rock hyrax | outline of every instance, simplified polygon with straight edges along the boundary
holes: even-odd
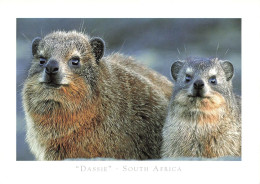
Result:
[[[240,156],[241,152],[241,99],[233,93],[232,80],[234,72],[233,65],[228,61],[223,61],[216,58],[209,59],[207,58],[188,58],[187,60],[174,62],[171,68],[172,77],[175,81],[174,89],[170,103],[166,122],[163,128],[163,136],[162,157],[207,157]]]
[[[167,112],[167,108],[171,95],[172,83],[161,75],[134,62],[132,58],[117,54],[113,54],[107,57],[103,57],[105,44],[102,39],[96,37],[92,38],[82,33],[72,32],[54,32],[42,38],[35,38],[32,44],[32,51],[33,57],[30,70],[23,89],[23,102],[27,124],[27,141],[32,152],[38,160],[59,160],[67,158],[84,158],[103,157],[121,159],[146,159],[159,158],[162,139],[161,132]]]

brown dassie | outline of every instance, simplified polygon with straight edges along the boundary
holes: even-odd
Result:
[[[234,71],[233,66],[229,61],[224,61],[214,58],[210,59],[209,58],[189,58],[186,60],[173,63],[171,70],[175,84],[173,93],[169,108],[168,115],[163,130],[163,136],[162,157],[206,157],[241,156],[241,99],[233,93],[232,80]]]
[[[120,54],[113,54],[103,58],[105,44],[101,38],[90,38],[85,34],[72,31],[70,32],[54,32],[44,37],[33,39],[32,48],[33,60],[23,90],[23,102],[27,124],[27,141],[32,152],[38,160],[59,160],[67,158],[86,158],[101,157],[121,159],[148,159],[159,158],[162,139],[161,133],[171,95],[172,83],[161,75],[137,63],[130,57],[126,57]]]

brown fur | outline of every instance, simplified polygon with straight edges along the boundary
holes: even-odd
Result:
[[[177,73],[172,73],[176,80],[175,90],[169,106],[168,115],[163,130],[163,134],[162,157],[209,157],[207,158],[230,156],[241,156],[241,110],[240,97],[234,97],[231,81],[226,81],[225,75],[219,61],[216,60],[207,62],[200,61],[196,66],[193,61],[187,62],[183,64],[183,68],[173,68],[173,71]],[[203,80],[205,92],[203,96],[193,96],[194,84],[196,80]],[[220,84],[213,85],[206,81],[212,76],[208,74],[213,68],[216,72],[216,77]],[[195,78],[190,82],[184,82],[186,68],[192,68],[194,72],[192,75]],[[175,77],[178,73],[178,78]]]
[[[76,73],[65,66],[66,76],[70,83],[57,88],[50,88],[44,84],[39,83],[39,77],[41,77],[41,71],[37,73],[37,64],[35,64],[36,56],[33,62],[23,90],[23,100],[27,121],[27,140],[32,151],[38,160],[59,160],[67,158],[83,158],[104,157],[122,159],[143,159],[160,158],[159,152],[162,139],[161,132],[166,113],[167,106],[170,98],[172,85],[166,78],[155,72],[140,65],[135,63],[133,59],[119,54],[114,54],[103,59],[97,64],[92,54],[89,50],[88,36],[75,32],[57,32],[47,36],[40,44],[38,53],[43,51],[55,58],[64,65],[74,51],[78,51],[84,68]],[[72,40],[78,40],[83,45],[78,48],[66,46],[67,51],[63,53],[55,51],[65,41],[61,41],[64,36]],[[50,44],[47,38],[53,38]],[[54,51],[50,49],[56,44]],[[48,47],[44,44],[48,43]]]

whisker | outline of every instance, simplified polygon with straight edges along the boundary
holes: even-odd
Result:
[[[20,70],[19,68],[19,70],[17,69],[16,71],[29,71],[26,69]]]
[[[27,41],[31,43],[31,41],[23,32],[22,35],[26,40]]]
[[[215,58],[217,58],[219,47],[219,42],[218,42],[216,50],[216,54]]]
[[[188,55],[187,50],[185,45],[184,43],[185,55],[187,59],[188,57]]]
[[[43,36],[43,32],[42,31],[43,27],[41,25],[41,39]]]
[[[225,57],[229,50],[229,48],[228,48],[225,53],[223,57]]]
[[[119,50],[119,52],[121,52],[126,41],[127,40],[124,40]]]
[[[177,47],[178,54],[181,55],[181,54],[178,48]]]
[[[181,53],[179,49],[177,47],[177,51],[179,55],[179,56],[177,56],[178,60],[182,60],[178,57],[180,56],[181,56]]]
[[[79,27],[79,32],[82,32],[84,23],[84,20],[82,20]]]

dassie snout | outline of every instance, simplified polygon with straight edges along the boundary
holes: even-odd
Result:
[[[199,79],[197,80],[193,83],[193,87],[192,92],[194,97],[204,97],[205,93],[205,84],[203,80]]]
[[[204,82],[201,80],[196,80],[193,85],[194,87],[194,89],[199,90],[203,89],[204,87]]]
[[[59,63],[55,60],[51,59],[53,60],[49,60],[45,67],[45,73],[49,75],[56,75],[58,73],[59,69]]]
[[[62,80],[61,68],[59,63],[58,61],[54,59],[51,59],[43,65],[44,68],[42,82],[48,85],[52,85],[50,86],[56,85],[60,85]]]

